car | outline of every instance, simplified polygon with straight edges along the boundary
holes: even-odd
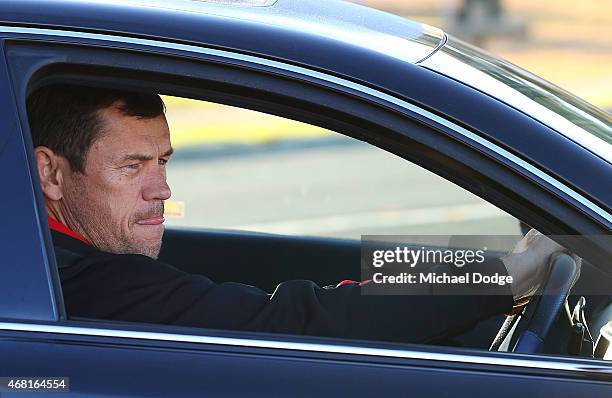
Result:
[[[3,179],[0,271],[0,375],[6,383],[1,392],[16,391],[20,378],[56,379],[67,376],[70,394],[82,396],[458,396],[501,396],[609,397],[612,393],[612,364],[605,360],[606,323],[612,319],[612,159],[611,115],[511,64],[433,28],[361,6],[334,0],[171,0],[104,2],[100,1],[22,0],[0,2],[0,165]],[[544,291],[558,282],[562,292],[534,300],[512,334],[505,328],[497,335],[510,340],[504,349],[492,339],[507,319],[501,315],[471,331],[475,344],[464,343],[410,344],[219,330],[77,318],[66,314],[28,127],[26,97],[38,87],[59,82],[124,88],[216,102],[293,119],[334,130],[421,167],[466,190],[543,233],[560,236],[566,246],[583,258],[581,276],[568,300],[578,310],[570,325],[563,307],[577,266],[571,256],[558,256]],[[161,258],[183,270],[204,273],[215,280],[249,283],[271,291],[279,281],[306,278],[324,284],[348,278],[359,280],[360,240],[223,229],[166,228]],[[567,348],[587,320],[594,341],[601,332],[602,354]],[[209,265],[204,271],[194,265],[194,259],[206,259]],[[380,178],[376,163],[361,166]],[[336,165],[346,160],[337,154]],[[249,197],[240,198],[246,208]]]

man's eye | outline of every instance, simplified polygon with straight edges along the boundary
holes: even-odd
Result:
[[[140,166],[141,165],[137,163],[135,164],[130,164],[123,167],[129,169],[134,170],[138,170]]]
[[[159,159],[158,164],[161,165],[166,165],[168,163],[168,159]]]

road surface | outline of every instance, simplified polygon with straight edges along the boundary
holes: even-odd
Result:
[[[343,138],[306,145],[255,146],[251,148],[211,150],[189,150],[181,154],[179,150],[168,166],[168,180],[173,192],[171,200],[184,203],[184,218],[167,218],[166,226],[236,229],[284,234],[354,238],[369,234],[401,235],[468,234],[491,235],[516,234],[520,232],[517,220],[474,195],[422,168],[372,146],[352,139]]]

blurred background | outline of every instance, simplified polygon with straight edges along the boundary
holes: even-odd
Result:
[[[166,204],[167,225],[172,226],[198,228],[216,228],[296,235],[308,235],[358,239],[362,235],[517,235],[521,232],[518,220],[475,195],[432,173],[380,149],[337,133],[287,119],[229,106],[175,97],[164,97],[175,154],[168,167],[168,179],[174,195]],[[434,26],[473,43],[534,73],[604,109],[612,110],[612,0],[353,0],[353,2],[376,8]],[[489,247],[498,246],[490,240]]]
[[[353,0],[353,2],[382,10],[440,28],[454,35],[471,42],[526,69],[608,111],[612,110],[612,1],[608,0]]]

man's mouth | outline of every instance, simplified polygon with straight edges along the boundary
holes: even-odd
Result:
[[[137,221],[136,224],[141,225],[157,225],[162,224],[165,220],[162,214],[161,216],[157,216],[149,218],[143,219]]]

